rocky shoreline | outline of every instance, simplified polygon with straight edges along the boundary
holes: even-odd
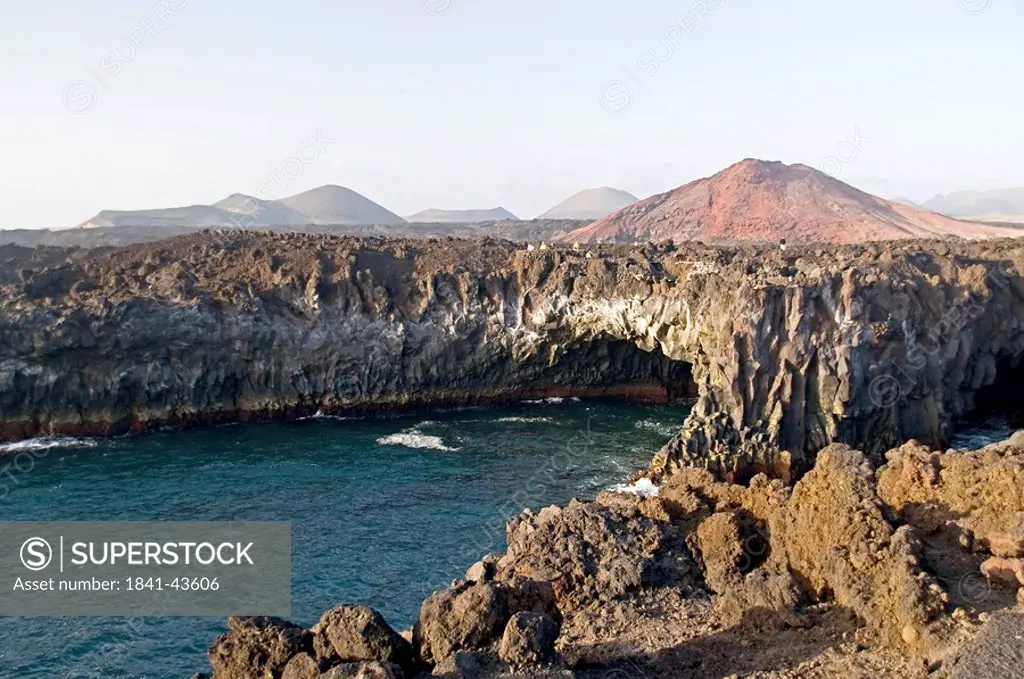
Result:
[[[555,313],[527,277],[544,272],[522,272],[512,263],[535,265],[543,259],[524,259],[511,242],[384,241],[262,234],[207,235],[109,251],[69,251],[69,262],[60,263],[55,252],[21,251],[5,263],[0,321],[0,441],[50,434],[103,435],[239,421],[288,419],[316,414],[368,414],[412,408],[484,405],[555,396],[613,396],[652,402],[697,395],[686,365],[612,337],[594,339],[575,346],[552,344],[543,329]]]
[[[792,480],[812,468],[815,452],[836,441],[862,448],[877,461],[884,451],[912,437],[941,448],[958,419],[975,411],[978,398],[1002,407],[1022,402],[1013,387],[1024,348],[1024,246],[1016,241],[879,243],[863,246],[713,247],[694,244],[532,251],[506,241],[368,239],[292,234],[206,232],[152,243],[91,251],[0,247],[0,440],[11,440],[47,434],[109,434],[250,419],[280,419],[317,413],[373,412],[420,405],[472,405],[533,394],[628,389],[628,385],[664,391],[665,398],[697,397],[690,419],[656,465],[662,473],[693,463],[710,468],[721,478],[747,479],[759,472]]]
[[[309,631],[277,618],[237,618],[208,651],[216,679],[293,679],[435,677],[462,679],[502,677],[600,678],[637,677],[1012,677],[1017,672],[1024,622],[1024,568],[1024,431],[1007,441],[978,451],[937,453],[914,441],[888,452],[878,469],[865,454],[838,443],[821,450],[813,469],[791,487],[759,474],[747,486],[718,481],[706,470],[689,468],[672,475],[652,498],[604,493],[595,500],[525,512],[507,524],[507,553],[486,556],[449,587],[424,600],[415,628],[398,634],[375,610],[346,604],[327,612]],[[978,656],[982,644],[996,647],[995,654]]]

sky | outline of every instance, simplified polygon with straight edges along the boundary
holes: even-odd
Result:
[[[504,207],[523,218],[532,218],[578,190],[607,185],[647,196],[711,174],[746,157],[806,163],[879,195],[923,200],[937,192],[1024,186],[1024,38],[1024,0],[735,0],[614,2],[610,0],[247,0],[0,0],[0,228],[72,227],[103,209],[134,209],[212,203],[234,192],[253,194],[272,181],[276,198],[330,183],[346,186],[402,215],[433,207],[449,209]]]

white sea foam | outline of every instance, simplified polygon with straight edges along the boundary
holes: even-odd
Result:
[[[660,422],[650,419],[644,419],[634,422],[634,428],[655,432],[662,435],[671,436],[677,433],[682,425],[677,425],[668,423]]]
[[[325,414],[322,410],[318,410],[314,415],[297,418],[296,421],[308,421],[312,420],[323,421],[350,421],[358,418]]]
[[[563,403],[566,399],[562,397],[551,397],[543,399],[527,400],[523,401],[523,403],[536,405],[539,404],[558,404]],[[580,400],[575,398],[571,400],[577,401]]]
[[[626,494],[632,494],[641,497],[657,497],[661,489],[648,478],[641,478],[634,482],[626,484],[617,484],[606,489],[612,492]]]
[[[6,444],[0,445],[0,456],[9,455],[14,455],[24,452],[35,452],[57,448],[92,448],[98,445],[96,440],[83,438],[65,437],[42,437]]]
[[[548,417],[532,417],[510,416],[500,418],[496,421],[500,423],[554,423],[555,419]]]
[[[412,429],[379,438],[376,442],[380,445],[394,445],[420,449],[431,449],[449,452],[454,452],[460,449],[446,446],[440,437],[425,434],[415,429]]]

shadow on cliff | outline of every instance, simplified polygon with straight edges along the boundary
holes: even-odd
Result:
[[[698,394],[690,363],[669,358],[659,349],[646,351],[629,341],[604,337],[570,345],[559,351],[557,360],[550,361],[547,348],[537,356],[516,366],[516,370],[523,375],[522,386],[516,387],[531,393],[555,396],[610,396],[636,402],[673,403],[695,398]]]
[[[973,407],[970,414],[955,426],[954,430],[970,426],[983,426],[990,425],[994,417],[1011,429],[1024,428],[1024,355],[1007,354],[998,357],[994,366],[995,377],[991,384],[982,387],[973,393]]]

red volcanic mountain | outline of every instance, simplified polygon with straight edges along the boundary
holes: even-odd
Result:
[[[962,221],[872,196],[806,165],[746,159],[712,176],[643,200],[568,234],[565,240],[697,240],[707,242],[752,241],[828,242],[843,243],[914,238],[937,238],[951,236],[974,239],[1024,235],[1024,227]]]

